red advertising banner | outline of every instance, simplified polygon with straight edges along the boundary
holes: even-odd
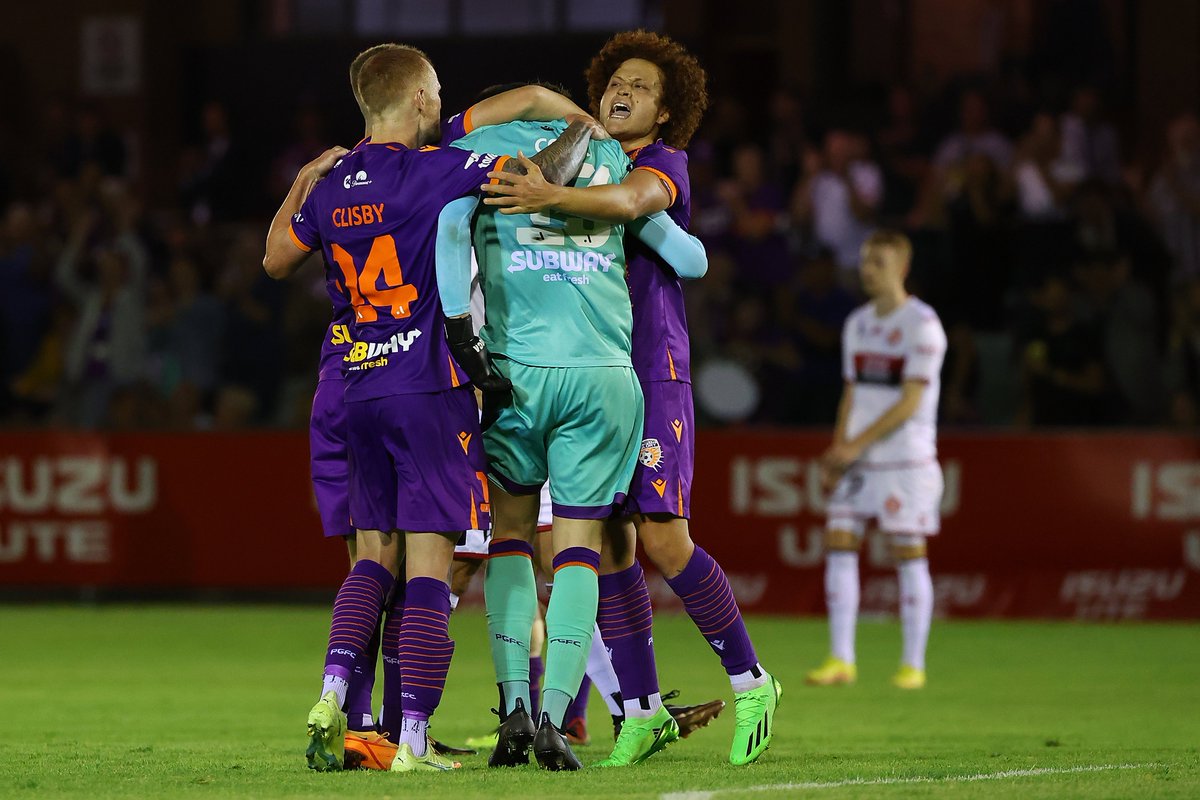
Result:
[[[345,572],[344,547],[322,538],[308,480],[307,436],[291,433],[152,435],[3,434],[0,438],[0,585],[11,597],[17,588],[92,587],[131,590],[301,590],[334,588]],[[1125,619],[1200,618],[1200,441],[1180,436],[1134,434],[943,437],[940,445],[945,481],[942,533],[929,543],[938,614],[949,616],[1002,616]],[[823,614],[822,534],[825,508],[814,460],[827,444],[827,432],[701,432],[692,505],[694,538],[723,564],[746,611],[764,613]],[[864,545],[862,607],[864,614],[894,611],[898,587],[884,535],[874,534]],[[659,607],[678,605],[670,591],[657,579],[652,589]]]
[[[944,436],[938,444],[945,481],[941,533],[928,542],[937,613],[948,616],[1004,616],[1115,619],[1200,618],[1200,440],[1168,435],[1116,434]],[[825,504],[815,460],[828,444],[828,434],[710,432],[699,439],[692,508],[694,537],[724,565],[745,608],[772,613],[824,613],[822,545]],[[862,557],[862,613],[895,611],[899,589],[885,534],[869,534]]]
[[[61,587],[277,589],[336,586],[346,573],[345,545],[322,538],[308,475],[308,442],[305,434],[285,433],[161,435],[0,434],[0,586]]]

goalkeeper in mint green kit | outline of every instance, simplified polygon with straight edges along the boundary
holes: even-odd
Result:
[[[599,552],[604,522],[624,500],[637,462],[642,435],[643,395],[631,361],[632,310],[625,277],[624,228],[560,215],[502,215],[484,206],[476,206],[475,197],[448,205],[439,219],[438,276],[450,342],[468,339],[470,329],[458,319],[468,312],[471,240],[478,258],[486,309],[481,342],[456,342],[489,350],[491,369],[512,383],[511,393],[484,392],[484,447],[488,457],[493,527],[485,584],[490,638],[500,691],[502,725],[490,766],[527,764],[530,744],[541,767],[558,771],[582,767],[560,731],[566,711],[582,679],[597,613]],[[541,716],[535,729],[529,717],[528,642],[537,604],[532,558],[540,489],[549,478],[553,508],[554,588],[546,614],[547,652]],[[459,148],[533,154],[555,139],[566,123],[514,122],[476,129],[454,142]],[[618,142],[594,138],[574,186],[581,187],[621,182],[631,167]],[[662,216],[636,223],[646,239],[672,259],[704,263],[703,247]],[[663,730],[664,746],[678,733]]]

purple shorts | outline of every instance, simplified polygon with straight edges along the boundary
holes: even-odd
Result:
[[[419,532],[456,532],[490,527],[486,466],[474,392],[469,385],[440,392],[398,395],[346,403],[350,472],[350,517],[356,529]]]
[[[643,437],[638,462],[623,510],[623,514],[665,514],[685,518],[690,517],[690,496],[694,465],[694,416],[691,384],[675,381],[657,381],[642,383],[645,402]]]
[[[314,394],[310,424],[310,469],[316,503],[326,537],[347,536],[353,534],[349,510],[349,470],[347,449],[346,414],[344,399],[344,381],[339,378],[320,381]]]

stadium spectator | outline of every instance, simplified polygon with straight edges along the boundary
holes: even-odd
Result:
[[[718,184],[717,193],[730,213],[734,256],[745,271],[747,280],[765,287],[777,286],[787,281],[790,273],[786,239],[783,234],[785,199],[781,186],[767,173],[764,151],[756,144],[742,144],[732,152],[732,177]]]
[[[1062,154],[1063,160],[1073,165],[1073,169],[1077,170],[1082,180],[1096,180],[1110,186],[1119,185],[1122,179],[1119,140],[1114,126],[1104,118],[1100,93],[1094,86],[1084,86],[1075,90],[1072,97],[1070,109],[1061,116]]]
[[[185,254],[178,254],[170,261],[166,280],[159,283],[158,290],[160,294],[156,317],[152,322],[158,389],[168,401],[170,421],[173,427],[188,429],[195,426],[218,382],[221,359],[221,343],[226,310],[221,301],[205,287],[196,261]]]
[[[770,313],[764,300],[754,295],[744,295],[735,302],[729,326],[729,336],[720,353],[749,369],[759,387],[770,389],[763,392],[763,400],[753,421],[781,423],[792,419],[798,397],[804,389],[800,384],[802,360],[795,343],[781,328]]]
[[[1064,218],[1074,188],[1083,175],[1081,167],[1064,156],[1058,122],[1052,114],[1040,113],[1034,118],[1031,129],[1022,142],[1020,154],[1016,163],[1014,175],[1019,211],[1025,218],[1037,221],[1054,220]]]
[[[858,298],[839,283],[838,268],[830,251],[823,248],[804,263],[796,276],[794,294],[781,294],[784,305],[779,316],[781,329],[797,343],[801,362],[798,380],[800,385],[790,421],[802,424],[827,425],[834,419],[843,384],[841,356],[841,331],[845,320],[858,304]]]
[[[14,203],[8,207],[0,227],[0,283],[5,288],[0,294],[0,343],[4,359],[0,363],[0,383],[6,385],[27,368],[38,349],[51,308],[49,273],[44,244],[44,232],[40,230],[32,207],[25,203]]]
[[[927,177],[930,168],[929,147],[919,116],[915,97],[908,87],[898,84],[890,89],[887,102],[888,119],[875,137],[886,186],[880,212],[885,217],[901,220],[915,205],[920,187]]]
[[[224,306],[224,325],[222,341],[221,389],[217,398],[217,426],[224,428],[237,428],[255,421],[265,422],[271,419],[284,377],[286,343],[283,333],[283,317],[287,288],[267,276],[261,268],[261,244],[258,232],[246,228],[233,239],[227,267],[219,279],[218,294]]]
[[[118,230],[114,237],[93,244],[99,217],[88,210],[76,219],[55,270],[56,285],[76,306],[76,322],[65,352],[67,420],[89,430],[99,427],[109,420],[109,405],[118,391],[129,389],[144,378],[146,343],[145,317],[148,258],[145,247],[128,225]],[[89,274],[83,273],[86,259]]]
[[[934,155],[933,162],[950,193],[954,195],[961,184],[960,175],[970,157],[977,154],[985,156],[1002,170],[1007,170],[1012,163],[1013,149],[1009,140],[991,125],[989,107],[981,91],[969,89],[960,99],[960,127],[942,140]]]
[[[1004,327],[1007,294],[1012,284],[1010,234],[1011,186],[994,162],[983,154],[974,154],[965,161],[962,170],[962,191],[947,206],[949,229],[948,241],[951,266],[948,290],[953,313],[950,318],[963,321],[973,329],[993,331]],[[931,248],[929,240],[917,239],[918,259]],[[931,288],[946,290],[936,284]]]
[[[285,195],[299,169],[304,165],[315,158],[328,147],[328,141],[324,133],[320,109],[309,101],[296,110],[292,141],[283,147],[272,163],[271,179],[271,196]]]
[[[1189,113],[1180,116],[1170,123],[1167,133],[1168,145],[1165,162],[1153,180],[1149,192],[1149,203],[1166,246],[1174,260],[1173,278],[1177,283],[1200,277],[1200,121],[1195,114]]]
[[[796,93],[783,89],[777,89],[771,96],[769,107],[769,125],[767,137],[767,152],[770,168],[786,195],[791,191],[801,175],[802,165],[801,157],[806,143],[806,130],[802,103]]]
[[[1129,257],[1121,254],[1097,254],[1085,258],[1075,269],[1076,280],[1082,289],[1083,317],[1093,324],[1101,337],[1106,371],[1111,379],[1120,404],[1117,409],[1122,419],[1131,423],[1145,425],[1160,423],[1163,419],[1166,395],[1163,378],[1163,365],[1158,346],[1157,311],[1153,295],[1147,288],[1132,279]]]
[[[1177,426],[1194,430],[1200,425],[1200,280],[1194,280],[1178,293],[1167,355],[1170,398],[1171,422]]]
[[[872,230],[875,213],[883,199],[883,177],[879,166],[866,158],[866,142],[860,137],[845,130],[831,130],[825,137],[823,153],[806,152],[804,177],[793,198],[793,214],[798,223],[811,224],[813,238],[816,243],[831,250],[837,264],[843,271],[843,283],[854,286],[860,248]]]
[[[128,153],[124,139],[107,123],[99,108],[86,104],[77,111],[73,127],[62,139],[54,154],[58,175],[69,178],[78,178],[86,169],[97,169],[104,177],[128,177]]]
[[[247,174],[239,146],[233,136],[226,107],[218,102],[208,102],[202,110],[202,124],[198,142],[185,153],[180,184],[181,201],[189,208],[192,220],[202,226],[211,223],[239,220],[248,208],[248,201],[256,195],[255,176]]]
[[[1034,315],[1019,343],[1019,364],[1022,382],[1022,400],[1017,422],[1024,426],[1051,427],[1104,424],[1109,421],[1108,385],[1104,365],[1103,340],[1095,326],[1081,322],[1074,308],[1075,301],[1067,280],[1058,273],[1047,273],[1033,295]]]

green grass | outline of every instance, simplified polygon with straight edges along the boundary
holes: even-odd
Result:
[[[373,773],[316,774],[304,768],[304,719],[317,694],[329,610],[307,607],[0,608],[0,705],[8,719],[0,746],[0,798],[444,797],[494,799],[513,797],[658,798],[664,794],[707,790],[719,799],[809,796],[824,798],[897,797],[1147,798],[1200,796],[1200,633],[1195,625],[1095,625],[935,622],[930,651],[928,689],[904,694],[886,683],[896,663],[899,633],[896,624],[866,623],[860,627],[860,677],[857,686],[817,690],[803,685],[802,674],[825,653],[825,627],[821,620],[754,619],[749,623],[763,661],[786,687],[771,750],[750,769],[726,764],[732,707],[713,725],[636,769],[558,774],[527,770],[488,771],[484,755],[465,759],[464,769],[449,775],[407,776]],[[464,612],[451,623],[459,647],[434,733],[451,743],[488,729],[495,694],[481,613]],[[685,616],[665,616],[655,623],[663,688],[683,688],[685,701],[729,696],[724,674]],[[607,756],[611,728],[601,703],[592,698],[592,745],[579,751],[586,764]],[[952,778],[1024,770],[1086,768],[1133,764],[1134,768],[962,781]],[[882,784],[739,791],[751,786],[890,780]],[[932,779],[921,783],[895,783],[896,778]]]

